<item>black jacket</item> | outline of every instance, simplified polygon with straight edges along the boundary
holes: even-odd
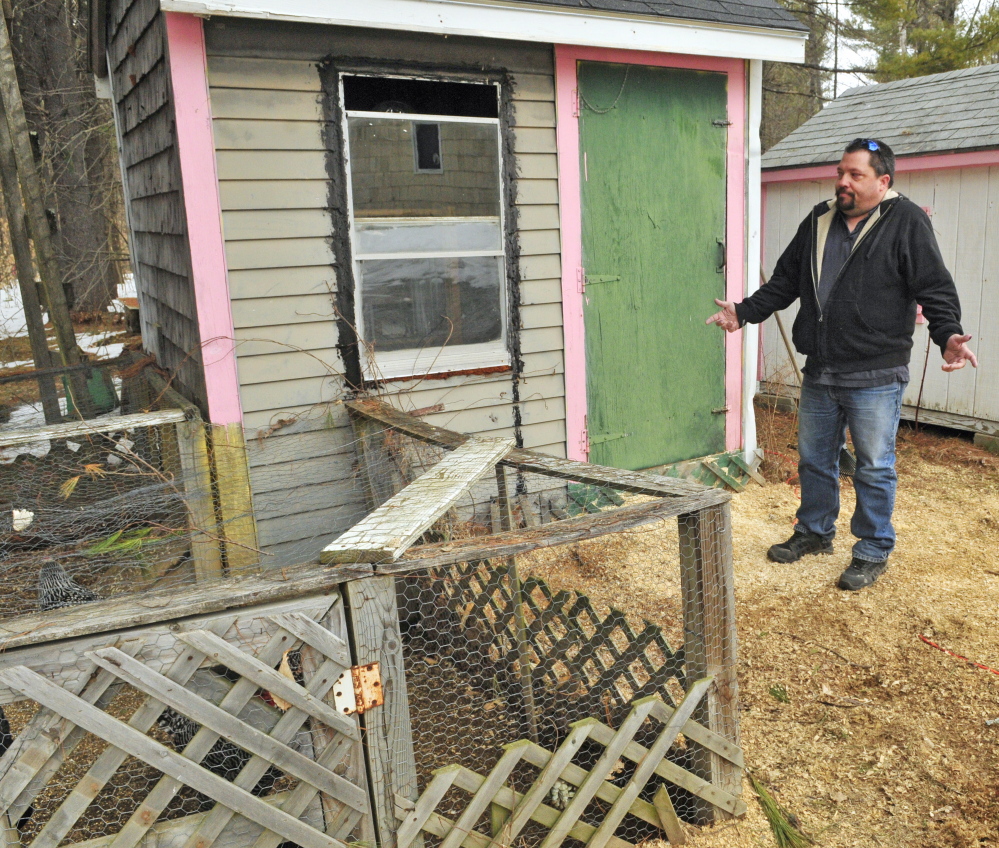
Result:
[[[911,355],[917,303],[921,304],[933,341],[943,350],[952,334],[962,334],[959,299],[951,276],[944,265],[928,216],[915,203],[890,190],[861,232],[832,287],[824,308],[819,305],[817,289],[826,237],[835,212],[835,201],[825,201],[817,205],[803,222],[777,264],[769,282],[735,308],[741,322],[759,323],[800,297],[800,308],[791,332],[796,349],[814,362],[837,372],[853,372],[907,365]]]

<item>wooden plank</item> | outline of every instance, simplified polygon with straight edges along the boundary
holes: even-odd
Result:
[[[407,797],[400,800],[408,801],[412,809],[403,817],[396,836],[396,848],[410,848],[438,804],[450,789],[461,770],[461,766],[453,765],[436,770],[430,783],[415,805]]]
[[[528,822],[532,820],[541,804],[547,799],[551,790],[582,745],[589,736],[590,722],[582,722],[574,725],[566,738],[544,766],[526,794],[520,799],[499,831],[494,836],[491,845],[500,846],[512,845]],[[525,744],[530,749],[535,743],[525,741],[516,752],[519,761],[526,752],[522,750]]]
[[[746,488],[745,484],[740,481],[731,475],[720,466],[716,461],[709,459],[705,459],[700,463],[716,476],[723,483],[737,492],[741,492]]]
[[[670,718],[661,730],[645,756],[638,764],[630,779],[609,811],[604,814],[601,822],[588,844],[588,848],[604,848],[627,813],[630,807],[653,774],[657,765],[665,758],[669,750],[673,746],[682,727],[700,703],[712,682],[711,678],[705,678],[696,682],[688,691]]]
[[[975,418],[985,421],[999,422],[999,334],[992,329],[986,316],[996,315],[999,310],[999,239],[989,238],[985,240],[982,277],[982,293],[978,317],[981,324],[980,334],[971,343],[979,359],[979,366],[976,370],[975,400],[973,413]],[[986,215],[985,231],[991,233],[999,232],[999,165],[988,168],[989,194]]]
[[[438,464],[385,503],[323,550],[319,560],[324,563],[363,562],[377,563],[396,560],[411,544],[500,460],[505,456],[513,445],[513,441],[474,438],[448,455]]]
[[[275,623],[283,623],[301,642],[301,668],[307,688],[323,666],[331,662],[341,665],[346,670],[351,664],[349,646],[338,634],[347,635],[346,615],[343,604],[337,604],[319,621],[299,616],[284,616]],[[374,823],[370,813],[361,813],[324,794],[315,799],[308,786],[300,783],[281,807],[292,816],[299,810],[306,810],[317,801],[325,824],[325,831],[338,838],[353,836],[355,841],[375,845]],[[367,783],[363,741],[354,742],[319,722],[311,722],[309,728],[312,746],[319,763],[334,769],[345,778],[366,791]],[[251,848],[278,848],[280,838],[268,832],[263,832]],[[336,708],[336,691],[334,687],[322,697],[323,702]],[[359,729],[359,717],[355,715],[348,719]]]
[[[507,746],[502,756],[467,803],[451,831],[442,842],[440,848],[460,848],[466,834],[472,831],[479,819],[491,802],[493,797],[506,782],[515,767],[520,763],[524,746],[532,743],[524,741]],[[543,794],[538,802],[544,798]]]
[[[335,261],[329,242],[329,237],[263,239],[233,242],[227,242],[225,247],[228,268],[236,270],[294,267],[324,265],[333,265]]]
[[[346,848],[344,843],[317,831],[296,819],[271,807],[248,792],[238,788],[123,723],[105,714],[24,667],[17,667],[0,671],[0,680],[60,714],[74,716],[78,724],[101,738],[114,740],[114,744],[137,758],[203,794],[306,848]]]
[[[708,489],[705,494],[693,498],[680,500],[658,500],[551,523],[534,528],[467,539],[414,547],[396,562],[379,566],[379,573],[405,573],[462,562],[518,555],[542,548],[557,546],[614,533],[684,514],[693,506],[708,506],[715,500],[709,493],[727,495],[720,490]]]
[[[767,482],[765,478],[747,462],[743,458],[739,453],[733,453],[728,455],[729,460],[737,466],[751,478],[755,482],[762,486],[766,486]]]
[[[335,272],[330,264],[314,266],[306,266],[283,269],[254,269],[229,271],[230,296],[235,307],[243,299],[277,299],[319,295],[329,297],[336,288]],[[241,349],[237,354],[242,356]]]
[[[651,824],[658,826],[659,820],[655,809],[652,804],[641,800],[636,800],[629,810],[631,814]],[[580,786],[586,778],[588,771],[570,762],[561,771],[559,779],[576,787]],[[544,768],[550,761],[553,755],[539,745],[532,745],[525,754],[525,760],[540,768]],[[613,804],[620,795],[621,789],[612,783],[605,781],[598,791],[596,798],[609,804]],[[596,719],[585,719],[575,724],[587,722],[599,724]],[[609,736],[614,730],[605,727]]]
[[[257,532],[248,465],[247,451],[241,421],[225,425],[213,424],[211,429],[212,449],[211,457],[214,467],[214,476],[218,500],[220,524],[219,530],[225,544],[225,562],[228,573],[232,576],[260,566]]]
[[[399,613],[394,578],[377,576],[364,580],[352,581],[345,586],[349,613],[350,639],[357,665],[379,662],[385,703],[382,707],[364,713],[361,718],[367,743],[367,763],[377,831],[381,848],[396,848],[395,796],[417,799],[418,783],[413,744],[403,652],[403,641],[399,628]]]
[[[561,845],[598,791],[601,785],[615,767],[618,759],[652,709],[652,698],[633,704],[630,712],[621,724],[580,787],[542,842],[540,848],[556,848]]]
[[[109,418],[78,421],[44,426],[29,430],[13,430],[0,432],[0,446],[10,446],[33,443],[44,440],[83,438],[121,430],[143,427],[158,427],[185,421],[184,411],[170,409],[157,412],[146,412]]]
[[[120,831],[113,837],[112,844],[116,848],[130,848],[139,844],[179,790],[180,784],[171,777],[163,776],[145,796]],[[233,714],[239,714],[256,694],[256,687],[250,680],[240,679],[219,702],[219,707]],[[185,748],[184,756],[197,762],[209,752],[219,737],[210,730],[201,727]],[[278,629],[258,653],[258,658],[265,662],[277,662],[287,648],[286,634]],[[147,701],[137,715],[145,710],[153,710],[163,706],[154,701]],[[184,651],[192,658],[205,659],[204,653]],[[142,729],[145,724],[136,724],[137,729]]]
[[[524,795],[504,786],[497,793],[494,799],[496,804],[510,810],[519,803]],[[534,818],[535,821],[547,827],[555,826],[560,817],[560,811],[543,804],[537,808]],[[595,831],[595,826],[576,820],[569,832],[569,837],[585,844]],[[468,791],[474,791],[481,781],[482,777],[467,769],[462,769],[455,783]],[[445,818],[436,814],[429,818],[424,829],[439,836],[448,829],[449,824]],[[491,841],[488,837],[473,831],[463,843],[464,848],[487,848]],[[613,848],[634,848],[630,842],[614,837],[609,844]]]
[[[185,844],[185,848],[209,848],[223,832],[238,811],[230,805],[219,805],[210,813]],[[340,664],[330,660],[325,660],[305,688],[315,697],[322,698],[329,692],[343,669]],[[306,714],[293,706],[285,713],[271,732],[272,738],[284,742],[290,741],[300,730],[307,719]],[[234,786],[247,790],[252,789],[269,767],[269,762],[261,757],[253,755],[234,781]],[[310,789],[298,786],[289,802],[294,810],[304,809],[315,793]],[[323,753],[318,764],[324,768],[331,768],[340,758],[344,749],[336,745],[330,745]],[[367,794],[358,787],[354,788],[363,795],[363,805],[358,812],[368,813]],[[276,835],[281,835],[277,829],[269,828]],[[344,739],[344,745],[351,745],[350,740]]]
[[[281,151],[299,150],[318,151],[326,150],[321,135],[321,120],[285,120],[281,121],[265,120],[234,120],[222,118],[213,120],[213,131],[216,150],[258,150]]]
[[[745,766],[744,754],[741,748],[718,734],[709,730],[702,725],[691,719],[684,724],[681,729],[682,734],[690,741],[694,742],[723,757],[741,768]],[[668,721],[673,714],[674,708],[663,702],[653,706],[652,716],[664,723]]]
[[[223,575],[222,552],[216,515],[211,490],[211,472],[205,426],[200,420],[176,424],[173,437],[178,454],[182,487],[191,522],[191,554],[196,576],[199,582],[218,578]]]
[[[50,817],[36,838],[39,848],[53,848],[60,845],[101,791],[105,787],[125,761],[126,753],[113,745],[102,751],[81,780],[77,781],[72,790]],[[204,659],[203,655],[183,651],[168,670],[169,679],[183,685],[190,681]],[[128,725],[143,734],[150,729],[163,710],[163,704],[154,699],[146,699],[133,714]],[[228,628],[229,621],[219,621],[214,625],[224,633]],[[148,820],[146,828],[154,821],[154,817]]]
[[[353,723],[308,693],[303,687],[242,651],[235,648],[216,636],[206,631],[200,630],[180,634],[179,638],[206,655],[211,657],[244,677],[253,681],[261,688],[268,691],[346,736],[357,741],[361,739],[359,731]]]
[[[311,179],[328,179],[325,169],[325,153],[320,150],[291,150],[279,151],[257,150],[217,150],[216,155],[219,180],[236,180],[251,179],[265,173],[269,179],[292,179],[296,180]]]
[[[265,239],[319,237],[324,238],[331,238],[333,225],[330,215],[324,208],[305,208],[283,209],[265,208],[262,209],[227,211],[222,214],[226,242]]]
[[[557,478],[611,487],[622,491],[655,496],[672,496],[704,493],[706,488],[699,484],[640,472],[634,472],[575,461],[558,459],[514,448],[503,461],[503,464]],[[464,443],[470,437],[427,424],[394,409],[381,401],[371,399],[345,403],[348,409],[427,443],[452,448]],[[719,492],[720,501],[726,501],[731,497]]]
[[[554,77],[550,74],[517,73],[511,76],[511,83],[513,87],[514,99],[519,102],[528,100],[555,101]]]
[[[230,212],[238,210],[316,209],[326,209],[329,202],[329,183],[322,180],[272,180],[265,177],[258,179],[226,180],[219,182],[220,201],[223,212]]]
[[[681,516],[678,521],[681,568],[681,592],[683,609],[685,674],[688,686],[701,677],[713,677],[715,681],[697,714],[699,723],[738,746],[739,741],[738,696],[734,580],[732,567],[730,506],[726,503]],[[742,770],[738,765],[710,751],[705,751],[691,770],[715,786],[735,796],[741,792]],[[699,811],[700,815],[716,819],[722,816],[717,808]]]
[[[340,664],[344,668],[351,667],[351,661],[349,645],[337,636],[310,618],[296,613],[291,614],[277,614],[270,617],[277,625],[286,630],[299,640],[313,648],[330,660]]]
[[[739,797],[716,787],[707,781],[667,760],[662,760],[654,772],[660,777],[686,790],[709,805],[717,807],[737,816],[744,814],[747,806]],[[622,756],[637,764],[646,754],[648,750],[636,742],[632,742],[625,749]],[[591,737],[602,744],[612,741],[614,730],[599,724],[591,730]]]
[[[10,746],[0,761],[0,807],[11,821],[17,822],[56,772],[71,755],[85,734],[70,721],[48,710],[42,709],[35,713],[18,735],[19,744]],[[101,670],[95,676],[82,680],[86,685],[80,695],[81,699],[103,710],[120,691],[120,685],[114,675]],[[141,647],[142,640],[123,640],[119,643],[122,650],[133,656]]]
[[[248,119],[274,121],[288,120],[293,121],[322,121],[321,94],[315,90],[303,92],[262,88],[225,88],[212,85],[211,92],[212,116],[216,123],[220,119]]]
[[[321,92],[321,86],[316,62],[296,60],[215,55],[208,54],[208,82],[213,90],[218,87],[223,87],[293,91]]]
[[[324,317],[333,320],[335,316],[332,293],[327,288],[310,293],[305,291],[287,290],[278,296],[273,295],[255,298],[244,297],[233,303],[232,308],[234,324],[240,327],[266,327],[276,325],[310,323]],[[307,277],[311,281],[322,281],[323,271],[321,267]],[[270,380],[274,381],[281,378],[281,372],[271,374]],[[288,355],[296,355],[299,351],[288,351]],[[325,271],[328,278],[331,269],[326,267]],[[242,372],[239,379],[243,381]]]
[[[63,639],[81,638],[77,651],[110,645],[116,632],[128,638],[161,638],[177,626],[198,629],[213,618],[225,615],[227,610],[238,610],[239,641],[245,644],[262,644],[258,616],[294,610],[309,612],[328,608],[330,597],[342,582],[372,574],[369,566],[345,566],[335,569],[313,563],[291,573],[279,569],[258,575],[215,582],[206,586],[193,586],[143,593],[140,599],[126,595],[81,606],[59,609],[57,619],[50,613],[40,612],[0,621],[0,637],[7,649],[0,657],[0,667],[16,664],[24,664],[52,675],[62,666],[45,644]],[[142,660],[151,667],[164,667],[173,660],[175,647],[143,650]],[[14,698],[0,688],[0,704],[10,703]],[[83,674],[73,666],[73,675]],[[245,609],[259,605],[260,609]]]
[[[677,845],[686,844],[686,835],[681,826],[673,805],[665,786],[661,784],[655,794],[653,802],[660,819],[662,829],[665,833],[669,842]]]
[[[513,126],[518,127],[554,128],[556,124],[555,107],[554,99],[550,101],[534,100],[515,100],[513,104]]]
[[[190,832],[196,828],[208,813],[195,813],[179,818],[156,822],[149,830],[142,843],[142,848],[181,848]],[[263,829],[257,824],[241,817],[225,835],[225,840],[220,842],[219,848],[246,848]],[[109,848],[114,838],[113,834],[73,843],[73,848]],[[290,793],[281,791],[260,799],[274,807],[281,807]],[[321,814],[316,818],[310,814],[310,818],[305,820],[314,828],[322,828],[323,824]]]

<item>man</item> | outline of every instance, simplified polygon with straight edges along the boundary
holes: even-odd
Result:
[[[857,538],[850,564],[838,580],[839,589],[858,590],[873,584],[884,571],[895,543],[892,515],[896,492],[895,442],[914,333],[917,301],[929,322],[930,337],[942,350],[944,372],[978,364],[960,324],[960,306],[952,277],[944,266],[927,214],[892,189],[895,157],[889,146],[876,139],[857,139],[847,146],[837,170],[836,199],[819,203],[802,223],[778,262],[770,281],[742,303],[715,300],[721,310],[706,320],[732,333],[747,322],[758,323],[800,298],[800,308],[791,334],[798,351],[807,356],[800,402],[798,443],[801,502],[793,535],[767,551],[771,561],[793,563],[808,554],[830,554],[839,510],[839,454],[849,425],[857,460],[854,482],[857,502],[850,529]]]

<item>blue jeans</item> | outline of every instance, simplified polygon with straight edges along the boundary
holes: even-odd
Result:
[[[840,506],[839,455],[849,426],[857,461],[857,468],[853,479],[856,496],[856,505],[850,530],[859,540],[853,547],[853,557],[875,563],[887,559],[895,544],[895,532],[891,522],[896,493],[895,444],[905,383],[897,383],[871,388],[840,388],[814,384],[806,378],[801,391],[798,440],[801,499],[795,531],[812,533],[829,540],[833,539]]]

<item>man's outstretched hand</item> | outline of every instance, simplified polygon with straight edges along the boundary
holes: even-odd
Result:
[[[715,303],[723,309],[706,319],[706,324],[717,324],[720,328],[729,332],[734,332],[741,328],[735,309],[735,302],[725,301],[715,299]]]
[[[956,371],[964,367],[966,362],[970,362],[973,367],[977,368],[977,358],[973,351],[968,347],[967,342],[973,339],[971,335],[960,335],[954,334],[949,338],[943,354],[944,362],[941,369],[946,372]]]

